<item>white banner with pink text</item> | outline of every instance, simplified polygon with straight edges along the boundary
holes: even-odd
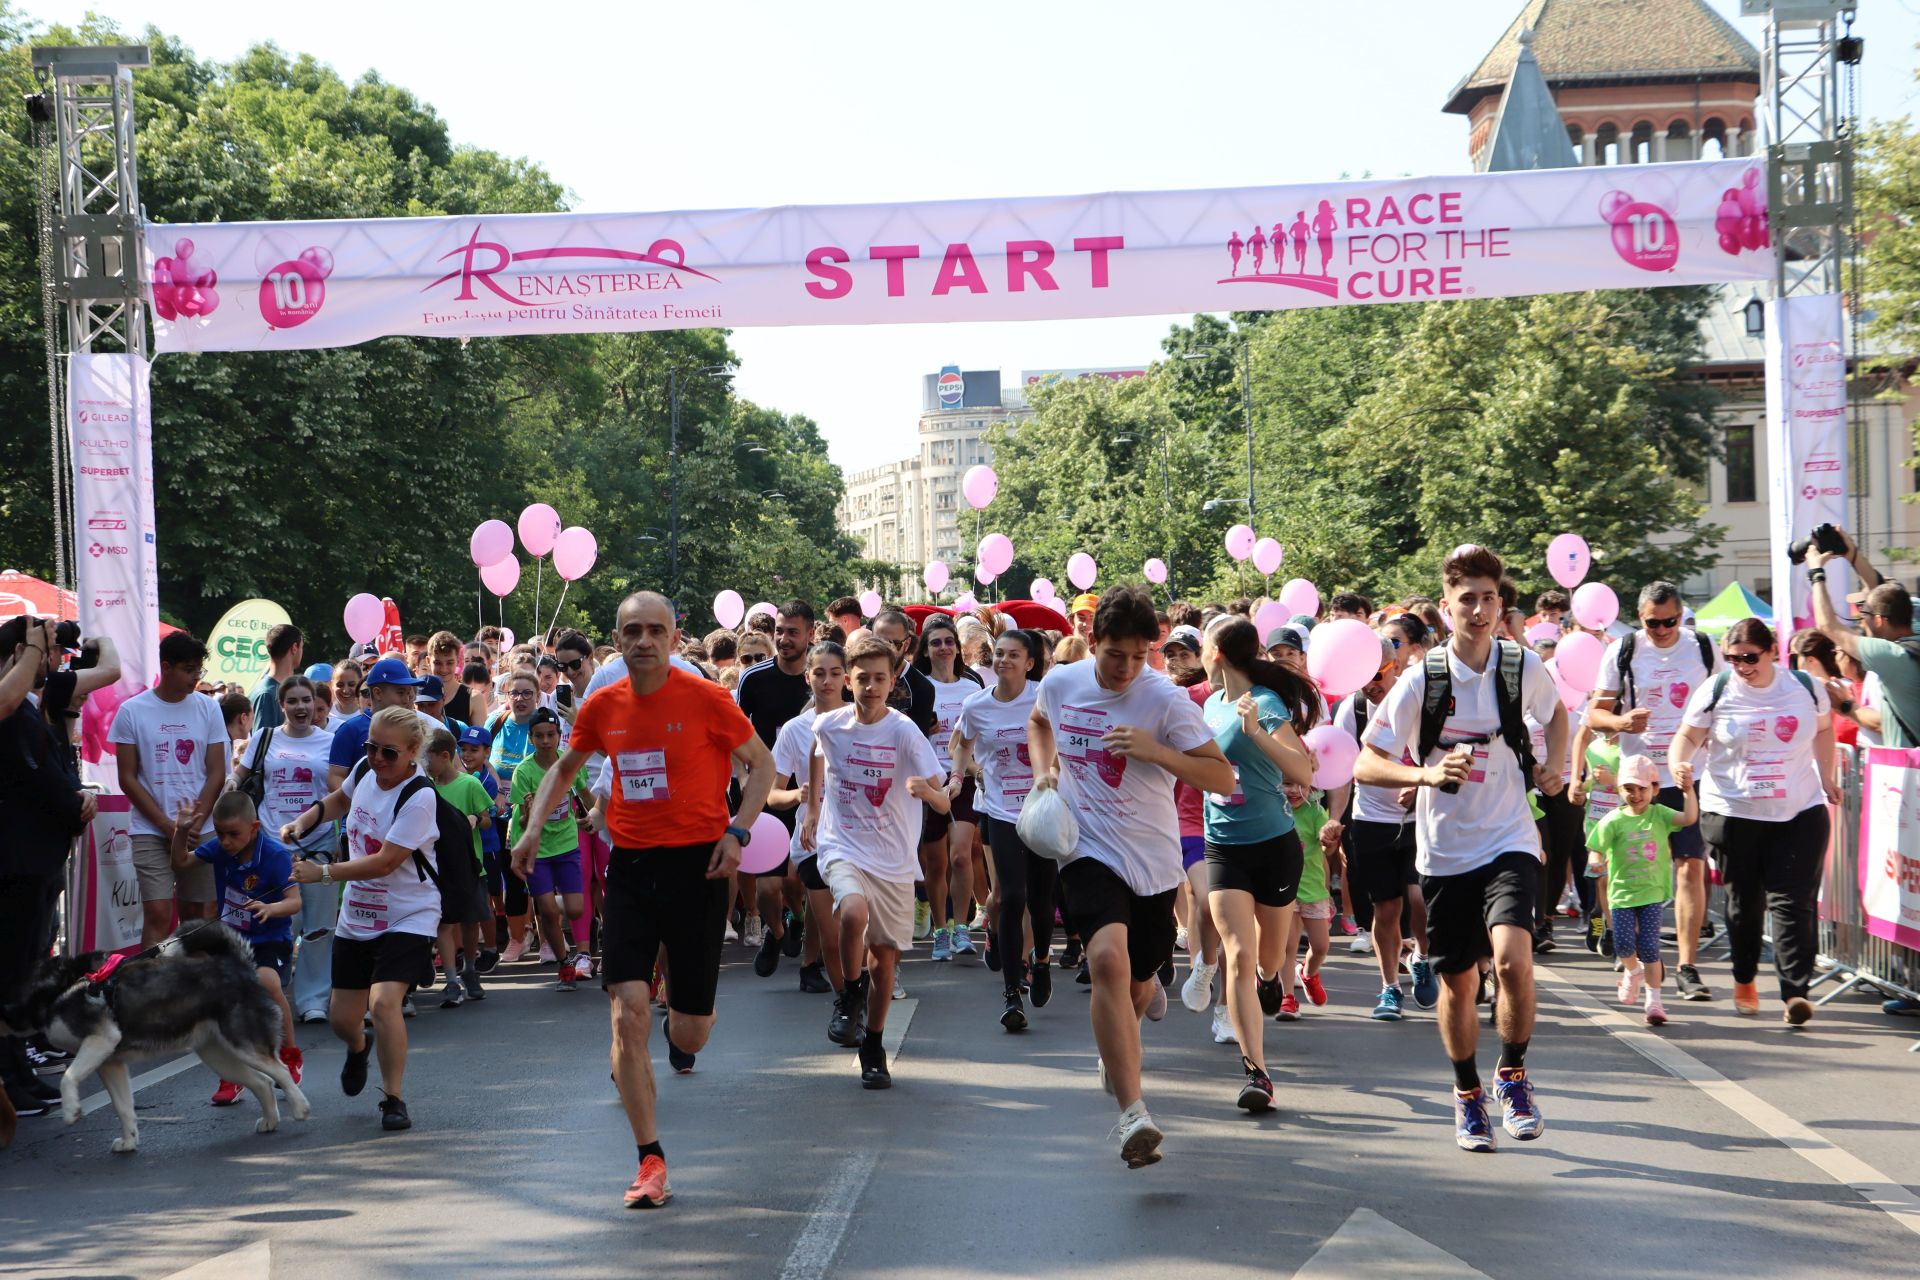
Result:
[[[1863,914],[1869,934],[1906,947],[1920,950],[1920,751],[1879,747],[1866,750],[1859,856],[1859,888]]]
[[[98,762],[112,716],[121,702],[150,685],[157,672],[158,619],[156,551],[151,452],[150,365],[125,353],[75,353],[68,356],[68,395],[78,613],[83,636],[110,638],[118,652],[122,674],[115,686],[92,693],[82,713],[82,754],[89,763]],[[95,770],[90,780],[117,789],[113,769]]]
[[[1771,273],[1763,160],[1747,159],[1210,190],[667,213],[572,213],[148,226],[148,271],[160,352],[281,350],[349,345],[391,335],[458,337],[718,327],[991,321],[1258,310],[1763,280]]]
[[[1806,294],[1770,301],[1766,306],[1766,392],[1773,614],[1777,641],[1784,655],[1793,632],[1813,628],[1812,604],[1805,566],[1791,563],[1788,548],[1823,523],[1846,524],[1848,396],[1842,298],[1837,294]],[[1826,566],[1827,590],[1840,617],[1847,617],[1846,594],[1853,589],[1851,569],[1838,559]]]

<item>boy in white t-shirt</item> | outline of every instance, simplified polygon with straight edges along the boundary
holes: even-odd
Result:
[[[854,643],[847,657],[856,703],[816,716],[801,847],[818,852],[820,872],[832,893],[843,966],[852,971],[871,955],[871,969],[846,982],[842,1000],[853,1009],[864,999],[867,1025],[859,1049],[863,1087],[883,1090],[891,1085],[882,1039],[900,950],[911,946],[921,802],[944,814],[950,803],[932,746],[911,720],[886,705],[903,661],[892,646],[874,636]]]

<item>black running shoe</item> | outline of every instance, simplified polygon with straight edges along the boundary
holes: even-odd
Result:
[[[397,1131],[411,1129],[411,1122],[406,1105],[402,1099],[388,1096],[378,1104],[382,1119],[382,1128],[387,1131]]]
[[[1001,1025],[1009,1032],[1021,1032],[1027,1028],[1028,1024],[1019,989],[1015,986],[1006,989],[1004,993],[1005,1006],[1000,1019]]]
[[[1035,1008],[1044,1008],[1052,996],[1051,964],[1041,963],[1031,967],[1029,971],[1030,987],[1030,997]]]
[[[1271,978],[1256,978],[1256,991],[1260,1006],[1265,1016],[1272,1017],[1279,1013],[1283,1000],[1284,992],[1278,975]]]
[[[368,1063],[375,1044],[375,1035],[370,1029],[364,1035],[365,1042],[361,1051],[348,1050],[341,1072],[341,1087],[346,1097],[358,1096],[363,1090],[368,1078]]]
[[[832,986],[825,976],[823,962],[817,961],[811,964],[803,965],[799,977],[799,986],[801,991],[812,994],[828,993],[832,992]]]
[[[986,932],[984,958],[986,966],[990,971],[999,972],[1003,966],[997,942],[997,933],[990,927]]]
[[[669,1063],[676,1074],[690,1074],[695,1068],[696,1054],[681,1050],[668,1035],[667,1042]]]
[[[1081,941],[1077,938],[1068,938],[1061,961],[1063,968],[1078,968],[1083,961],[1083,949]]]
[[[863,1032],[864,990],[854,983],[849,983],[836,998],[834,1012],[830,1019],[828,1037],[832,1042],[842,1046],[858,1048],[861,1043]]]
[[[499,951],[490,947],[481,949],[473,965],[473,969],[477,972],[483,974],[491,972],[497,966],[499,959]]]
[[[1083,957],[1076,973],[1075,982],[1079,985],[1091,985],[1090,971]]]
[[[1171,957],[1157,970],[1157,977],[1163,988],[1169,989],[1173,986],[1175,978],[1175,970]]]
[[[789,958],[797,957],[801,954],[804,942],[805,930],[803,918],[788,910],[784,916],[784,935],[781,941],[782,954]]]
[[[1706,1001],[1712,998],[1709,990],[1700,977],[1697,967],[1693,965],[1678,965],[1676,971],[1676,985],[1678,993],[1683,1000],[1692,1001]]]
[[[868,1032],[862,1040],[859,1051],[862,1084],[866,1090],[879,1090],[890,1088],[891,1078],[880,1033]]]
[[[25,1117],[45,1115],[54,1109],[54,1102],[40,1097],[36,1092],[28,1090],[10,1081],[5,1084],[6,1096],[17,1115]]]
[[[1254,1066],[1243,1055],[1243,1065],[1246,1077],[1237,1099],[1237,1106],[1251,1113],[1265,1112],[1273,1107],[1273,1088],[1271,1080],[1263,1070]]]
[[[775,936],[769,930],[766,934],[753,962],[753,968],[756,975],[764,978],[776,973],[781,956],[781,939]]]

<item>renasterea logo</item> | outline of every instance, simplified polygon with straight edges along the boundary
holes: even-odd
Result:
[[[539,248],[515,251],[501,243],[479,239],[483,228],[477,224],[467,242],[443,255],[440,260],[459,259],[458,267],[427,285],[423,293],[458,279],[457,301],[476,301],[476,284],[516,307],[550,306],[557,300],[625,293],[642,293],[684,289],[683,274],[718,283],[718,278],[687,265],[683,245],[671,239],[656,239],[644,252],[593,246]],[[578,260],[584,269],[556,274],[512,274],[503,281],[495,279],[511,266],[522,262]],[[603,266],[599,263],[640,264],[649,270],[626,266]]]

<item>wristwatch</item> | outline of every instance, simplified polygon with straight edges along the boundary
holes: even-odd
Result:
[[[749,830],[738,826],[730,825],[726,829],[726,834],[733,836],[739,845],[744,848],[750,844],[751,834]]]

